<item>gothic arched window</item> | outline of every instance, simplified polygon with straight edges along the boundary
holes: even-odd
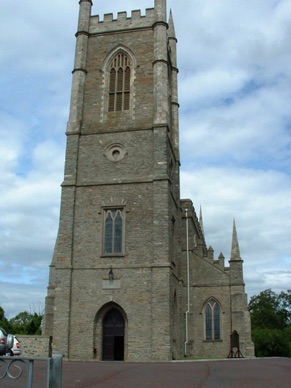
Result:
[[[104,213],[104,239],[103,250],[105,255],[122,255],[124,248],[124,213],[123,209],[115,209],[106,209]]]
[[[130,106],[130,88],[131,66],[129,57],[123,52],[119,52],[113,59],[110,65],[109,76],[109,101],[108,108],[109,112],[118,111],[129,110]]]
[[[213,298],[211,298],[207,303],[205,306],[204,310],[205,324],[205,339],[208,340],[220,340],[221,334],[221,319],[220,321],[221,314],[221,310],[220,306],[217,301]]]

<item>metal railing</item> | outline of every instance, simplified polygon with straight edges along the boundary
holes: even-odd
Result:
[[[15,380],[19,379],[26,374],[26,388],[32,388],[33,376],[34,367],[35,361],[47,361],[47,388],[62,388],[62,363],[63,355],[59,353],[54,353],[52,357],[44,358],[34,357],[36,358],[24,357],[20,357],[0,356],[0,387],[1,385],[1,380],[8,379]]]

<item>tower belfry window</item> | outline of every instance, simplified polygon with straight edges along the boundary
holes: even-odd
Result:
[[[125,53],[119,52],[114,58],[111,63],[110,67],[110,71],[109,78],[110,76],[109,85],[109,104],[108,108],[109,112],[118,111],[129,110],[130,104],[130,78],[131,72],[130,65],[130,61],[128,57]]]

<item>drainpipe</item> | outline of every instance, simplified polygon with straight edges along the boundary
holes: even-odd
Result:
[[[187,264],[187,306],[185,328],[186,334],[186,338],[184,346],[185,347],[184,352],[184,356],[188,355],[187,354],[188,334],[188,315],[190,311],[190,284],[189,265],[189,249],[188,234],[189,236],[188,227],[188,210],[186,207],[185,211],[186,221],[186,244]]]

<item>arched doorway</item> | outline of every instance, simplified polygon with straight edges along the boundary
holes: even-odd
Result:
[[[103,319],[103,354],[102,359],[109,361],[115,360],[124,361],[124,330],[125,324],[124,319],[121,313],[117,309],[113,308],[106,313]]]

